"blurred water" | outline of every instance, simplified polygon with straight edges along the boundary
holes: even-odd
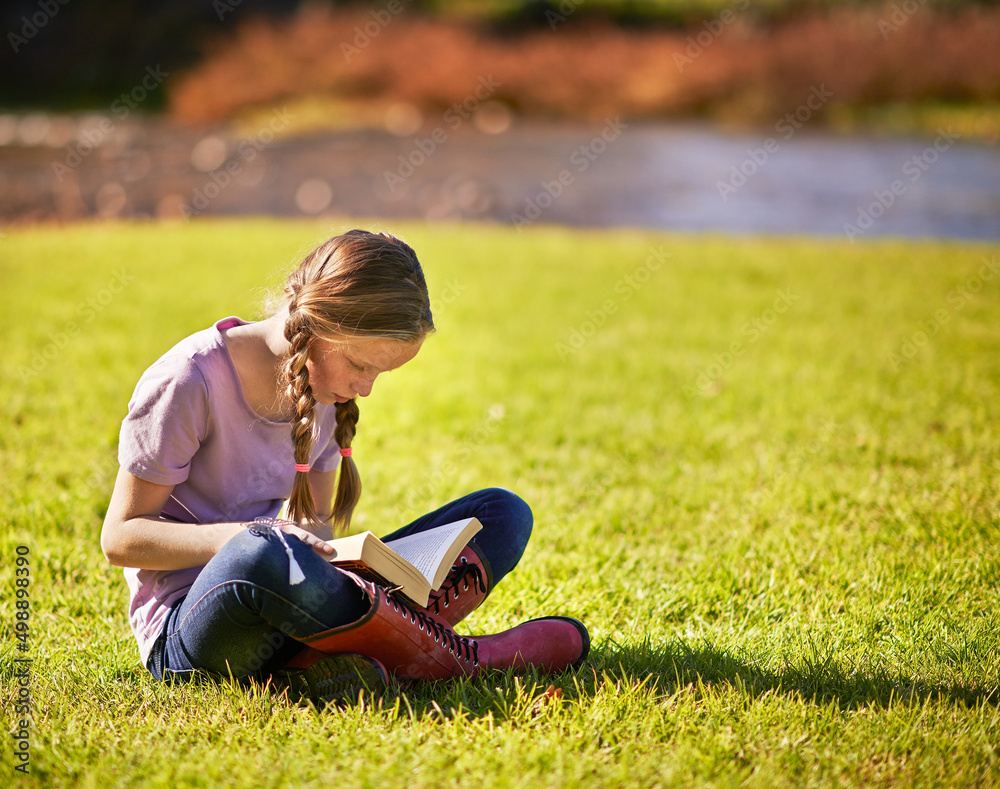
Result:
[[[602,224],[630,224],[677,229],[722,230],[726,232],[873,236],[942,237],[977,239],[1000,239],[1000,150],[994,147],[964,143],[945,134],[935,138],[882,140],[799,133],[786,140],[779,134],[755,136],[726,134],[708,129],[645,128],[632,131],[629,150],[608,150],[607,170],[627,170],[630,176],[617,192],[603,194]],[[763,145],[770,138],[770,152]]]
[[[735,233],[802,234],[863,238],[882,236],[1000,239],[1000,148],[942,136],[923,139],[876,139],[840,136],[787,127],[761,132],[726,133],[707,126],[599,121],[591,126],[517,121],[493,135],[467,124],[428,123],[406,137],[371,129],[288,136],[271,134],[266,125],[241,137],[225,129],[184,129],[152,117],[112,123],[101,136],[94,133],[102,119],[90,117],[91,132],[63,121],[49,125],[60,132],[55,142],[30,131],[41,122],[24,118],[0,144],[0,217],[6,220],[58,218],[241,214],[302,215],[372,218],[474,219],[521,226],[540,223]]]

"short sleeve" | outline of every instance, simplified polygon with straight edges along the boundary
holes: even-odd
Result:
[[[160,485],[177,485],[187,479],[192,458],[207,435],[209,418],[208,389],[202,373],[191,359],[181,356],[166,356],[146,371],[137,385],[129,406],[129,412],[122,424],[119,445],[119,463],[123,469],[144,480]]]

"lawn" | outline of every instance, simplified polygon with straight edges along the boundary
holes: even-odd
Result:
[[[816,786],[967,786],[1000,784],[1000,256],[996,247],[957,243],[743,238],[465,226],[394,225],[420,253],[432,292],[438,330],[413,363],[382,378],[362,408],[355,453],[366,487],[355,527],[385,532],[450,498],[488,484],[514,488],[534,507],[535,533],[523,563],[468,622],[470,632],[492,632],[549,612],[577,616],[590,627],[594,647],[582,670],[554,678],[493,673],[477,680],[392,690],[375,705],[318,713],[263,690],[211,684],[162,687],[142,670],[126,619],[126,583],[101,555],[98,535],[116,469],[117,431],[137,376],[175,341],[225,315],[260,316],[267,288],[331,228],[311,222],[241,221],[7,229],[0,241],[2,287],[0,613],[5,740],[0,785],[61,787]],[[17,588],[31,600],[28,641],[16,640]],[[13,702],[29,693],[34,716],[21,727]],[[22,740],[30,759],[28,776],[13,771]]]

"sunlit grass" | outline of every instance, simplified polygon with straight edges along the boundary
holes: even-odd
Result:
[[[522,233],[491,227],[393,226],[418,249],[435,299],[436,332],[413,363],[385,377],[363,405],[355,453],[367,486],[356,526],[384,532],[453,496],[490,484],[513,488],[534,506],[536,530],[523,563],[469,621],[469,630],[487,633],[548,612],[578,616],[592,629],[593,651],[583,670],[552,679],[562,696],[543,695],[550,678],[504,676],[392,691],[375,705],[318,715],[261,690],[222,685],[159,686],[141,669],[127,623],[125,581],[102,557],[97,537],[114,474],[118,427],[138,374],[177,340],[225,315],[259,316],[263,290],[330,228],[304,223],[234,221],[10,230],[0,242],[0,279],[4,290],[0,460],[3,488],[0,601],[5,726],[16,731],[14,607],[14,547],[28,546],[31,572],[31,775],[13,774],[9,749],[1,761],[4,786],[354,786],[971,785],[997,782],[1000,548],[1000,269],[995,248],[968,244],[745,239],[531,228]]]

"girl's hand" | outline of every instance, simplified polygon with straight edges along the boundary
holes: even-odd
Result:
[[[275,520],[272,524],[274,528],[279,528],[284,533],[297,537],[300,541],[309,546],[322,555],[328,556],[334,553],[333,547],[327,544],[327,542],[308,530],[297,525],[294,522],[286,520]]]

